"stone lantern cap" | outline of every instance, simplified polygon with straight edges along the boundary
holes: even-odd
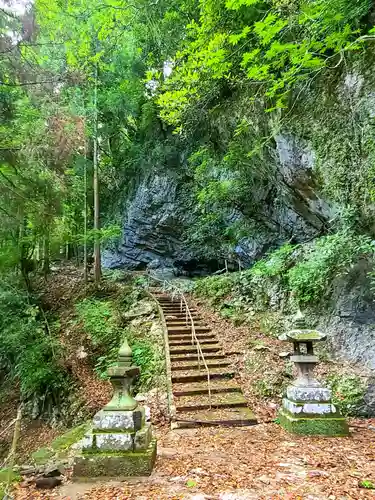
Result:
[[[308,342],[323,341],[328,337],[324,334],[316,330],[302,329],[304,330],[292,330],[283,334],[279,336],[279,340],[283,341],[298,342],[304,343]]]
[[[283,341],[287,341],[297,343],[309,343],[319,341],[324,341],[328,337],[324,334],[314,329],[309,329],[306,324],[305,317],[301,311],[299,310],[293,319],[292,324],[294,328],[288,332],[285,333],[279,336],[279,340]]]

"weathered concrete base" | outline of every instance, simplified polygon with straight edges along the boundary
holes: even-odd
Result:
[[[104,477],[111,478],[115,477],[120,478],[148,476],[151,474],[156,458],[156,439],[153,439],[146,450],[124,452],[93,453],[83,454],[75,457],[72,478],[75,481],[87,481]]]
[[[326,416],[318,417],[320,416],[302,417],[295,417],[283,409],[281,409],[278,416],[279,417],[280,425],[289,432],[304,435],[313,435],[335,437],[343,437],[349,435],[349,430],[347,422],[345,418],[338,416]]]

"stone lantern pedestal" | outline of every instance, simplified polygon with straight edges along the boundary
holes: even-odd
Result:
[[[145,408],[138,405],[137,401],[130,395],[130,389],[133,378],[139,374],[139,368],[131,365],[131,350],[126,339],[120,349],[118,360],[115,366],[111,367],[108,371],[114,390],[113,396],[110,402],[94,416],[92,428],[79,444],[80,454],[75,457],[73,469],[73,479],[98,478],[110,477],[123,478],[134,476],[146,476],[151,474],[156,457],[156,441],[153,437],[151,424],[147,421]]]
[[[290,432],[298,434],[309,435],[345,436],[349,434],[348,425],[346,421],[332,403],[330,389],[324,387],[314,377],[313,372],[318,360],[313,351],[313,342],[322,341],[326,339],[325,335],[315,330],[307,329],[303,316],[300,312],[296,317],[294,323],[295,328],[279,337],[280,340],[292,342],[294,347],[294,353],[290,360],[295,363],[297,371],[297,379],[287,387],[286,394],[283,400],[279,416],[281,426]]]

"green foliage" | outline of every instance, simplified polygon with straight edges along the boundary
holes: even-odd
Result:
[[[155,347],[151,340],[145,335],[140,337],[139,332],[136,336],[131,330],[127,330],[127,336],[128,342],[132,349],[133,363],[141,369],[140,376],[136,383],[135,391],[145,392],[158,385],[160,377],[164,369],[164,359],[162,355]]]
[[[69,384],[69,380],[63,368],[61,346],[53,329],[53,325],[47,326],[46,319],[42,314],[39,308],[33,303],[25,292],[16,288],[16,282],[3,281],[0,287],[0,329],[2,333],[0,337],[0,374],[14,386],[19,383],[21,399],[27,402],[36,402],[41,412],[50,410],[51,405],[59,405],[63,399]]]
[[[351,232],[343,231],[332,235],[321,238],[307,250],[305,255],[302,261],[288,271],[288,277],[289,285],[296,299],[303,303],[308,303],[317,302],[323,298],[328,296],[332,285],[333,279],[348,271],[351,265],[358,261],[363,256],[373,256],[373,247],[371,239],[366,236],[359,236]]]
[[[81,321],[84,329],[89,336],[91,344],[93,348],[95,359],[95,370],[99,376],[105,378],[107,369],[110,364],[116,361],[122,333],[119,323],[117,311],[111,300],[101,300],[94,298],[87,298],[75,305],[79,321]]]
[[[362,488],[369,489],[375,489],[375,486],[373,482],[369,480],[363,480],[359,482],[359,486]]]
[[[287,270],[290,265],[291,260],[290,258],[293,253],[297,247],[289,244],[285,244],[278,249],[269,254],[268,256],[255,263],[253,267],[250,269],[249,274],[253,276],[268,277],[272,277],[277,276],[283,274]]]
[[[174,73],[164,84],[164,90],[159,99],[163,118],[180,129],[192,108],[211,100],[211,92],[218,81],[234,81],[235,77],[250,80],[256,89],[257,94],[261,93],[269,102],[272,109],[287,107],[287,98],[290,91],[295,90],[305,82],[313,78],[335,61],[340,61],[343,53],[361,48],[361,33],[366,33],[366,22],[361,26],[360,20],[369,12],[372,3],[368,0],[357,1],[355,6],[350,0],[336,0],[328,4],[324,1],[281,4],[272,1],[262,2],[262,8],[253,0],[231,0],[225,3],[201,2],[199,23],[193,22],[189,26],[188,41],[183,50],[176,54]]]
[[[7,497],[9,496],[4,493],[9,489],[7,488],[9,479],[10,477],[10,484],[12,484],[23,481],[22,480],[22,476],[16,472],[12,471],[8,468],[4,468],[0,469],[0,498],[9,498]]]
[[[332,391],[332,401],[339,409],[344,416],[356,416],[361,414],[361,409],[364,403],[365,385],[363,381],[359,376],[354,375],[336,374],[338,375],[333,375],[328,378],[328,383]]]
[[[194,289],[194,293],[198,296],[209,298],[213,303],[218,302],[229,295],[232,289],[233,283],[233,277],[227,274],[220,276],[214,276],[202,279],[196,281]]]

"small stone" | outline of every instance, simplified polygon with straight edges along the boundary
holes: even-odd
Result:
[[[34,481],[34,479],[30,478],[29,478],[25,480],[18,484],[22,488],[28,488]]]
[[[146,396],[143,394],[138,394],[133,398],[138,402],[145,402],[146,400]]]
[[[278,404],[270,402],[269,404],[268,402],[268,407],[272,409],[276,409],[280,406]]]
[[[145,420],[146,422],[150,422],[151,420],[151,412],[149,407],[145,406]]]
[[[82,346],[77,350],[76,357],[79,359],[85,359],[88,355],[88,354],[83,346]]]
[[[38,469],[32,466],[21,466],[19,470],[20,475],[25,476],[31,475],[35,475],[38,473]]]
[[[283,358],[287,358],[291,356],[291,353],[286,351],[281,352],[279,353],[279,357],[285,359]]]
[[[51,466],[47,468],[46,469],[43,474],[43,477],[47,478],[50,477],[57,477],[62,475],[61,467]]]
[[[253,350],[258,351],[271,351],[271,350],[268,346],[262,345],[258,345],[254,347]]]
[[[152,429],[150,424],[146,424],[143,428],[136,432],[136,433],[134,437],[134,446],[135,450],[143,450],[147,449],[152,439]]]
[[[62,481],[60,478],[54,477],[50,477],[46,478],[43,477],[35,479],[35,483],[36,487],[40,489],[52,489],[60,485],[61,485]]]
[[[270,480],[269,477],[268,477],[264,475],[260,477],[259,476],[258,480],[265,484],[270,484]]]
[[[177,476],[170,478],[169,481],[172,482],[185,482],[186,480],[187,479],[183,476]]]
[[[178,452],[176,449],[170,448],[160,448],[159,446],[158,451],[158,455],[165,458],[174,458],[177,456]]]
[[[310,471],[309,470],[308,475],[309,477],[313,477],[328,476],[328,473],[324,471],[314,470]]]
[[[189,472],[192,474],[203,475],[207,475],[205,476],[210,475],[207,472],[202,469],[203,468],[198,467],[198,468],[193,469]]]

